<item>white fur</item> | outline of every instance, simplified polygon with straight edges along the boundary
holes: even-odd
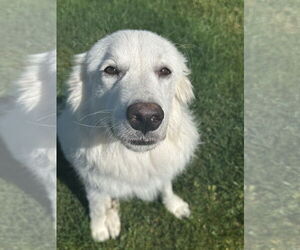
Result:
[[[152,200],[162,193],[163,202],[168,210],[179,218],[190,215],[188,205],[172,192],[171,180],[184,169],[191,158],[198,143],[199,137],[192,115],[188,109],[188,105],[194,97],[191,84],[187,76],[189,71],[185,64],[186,60],[171,42],[151,32],[146,31],[126,30],[114,33],[100,40],[86,53],[77,56],[69,82],[69,95],[66,108],[62,113],[58,122],[59,139],[65,156],[73,165],[85,185],[90,206],[91,228],[93,238],[98,241],[103,241],[110,237],[114,238],[119,234],[120,224],[117,212],[113,205],[115,199],[121,199],[135,196],[144,200]],[[126,119],[126,108],[131,104],[138,101],[158,103],[163,109],[165,116],[163,121],[159,128],[145,136],[130,127]],[[133,139],[155,140],[156,144],[149,146],[133,146],[127,142]],[[122,71],[119,76],[109,76],[102,72],[104,68],[113,65]],[[170,76],[164,78],[158,77],[156,71],[162,67],[168,67],[172,72]]]
[[[33,55],[29,57],[25,71],[15,85],[15,102],[12,106],[5,110],[6,112],[0,119],[0,133],[2,138],[13,157],[28,168],[36,177],[39,182],[44,185],[51,203],[54,221],[56,216],[56,51]]]

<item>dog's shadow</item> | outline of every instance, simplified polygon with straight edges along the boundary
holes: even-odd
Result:
[[[51,203],[47,197],[47,193],[43,184],[39,182],[39,181],[29,169],[21,163],[19,161],[15,160],[11,153],[10,153],[2,139],[0,137],[0,157],[1,161],[0,168],[0,178],[12,184],[21,190],[26,194],[34,199],[43,207],[44,207],[49,215],[51,214]]]
[[[72,193],[80,202],[84,208],[86,213],[88,213],[88,203],[85,192],[84,187],[79,178],[73,167],[71,165],[65,158],[62,151],[58,139],[57,142],[57,177],[60,182],[67,186],[67,187]],[[58,191],[57,195],[58,197],[63,194],[60,194]],[[59,201],[61,199],[58,199],[58,203]]]

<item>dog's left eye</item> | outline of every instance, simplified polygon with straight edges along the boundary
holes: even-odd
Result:
[[[161,77],[167,76],[171,74],[171,70],[166,67],[161,68],[158,72],[158,75]]]
[[[116,68],[112,66],[109,66],[105,68],[104,71],[106,73],[110,75],[118,75],[119,74],[119,70]]]

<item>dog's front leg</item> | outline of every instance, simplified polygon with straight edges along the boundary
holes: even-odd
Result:
[[[120,219],[118,213],[119,208],[119,204],[117,200],[112,200],[110,196],[98,190],[92,189],[87,189],[87,195],[89,203],[90,217],[91,220],[90,225],[92,236],[95,241],[104,241],[110,238],[115,238],[119,235],[120,231]]]
[[[168,211],[178,218],[188,217],[190,214],[190,212],[188,204],[175,194],[174,193],[172,187],[172,183],[170,182],[163,186],[162,193],[162,199],[163,203]]]

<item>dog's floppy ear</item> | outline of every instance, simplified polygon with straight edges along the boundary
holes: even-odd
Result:
[[[67,83],[69,92],[68,99],[67,101],[70,106],[72,111],[74,112],[78,109],[80,105],[82,100],[83,82],[83,72],[84,64],[86,53],[81,53],[83,54],[79,54],[74,57],[74,65],[72,69],[72,72],[69,79]]]
[[[49,60],[49,51],[48,53],[44,53],[32,55],[28,57],[27,62],[27,66],[25,71],[20,78],[16,83],[18,91],[19,91],[17,101],[26,112],[31,111],[39,105],[39,102],[42,97],[42,90],[44,86],[45,82],[49,81],[47,74],[44,72],[47,72],[49,67],[47,63]],[[56,54],[52,57],[56,58]]]
[[[187,67],[185,67],[183,76],[176,85],[175,96],[179,103],[187,105],[190,104],[195,97],[193,91],[193,87],[188,77],[189,71]]]

